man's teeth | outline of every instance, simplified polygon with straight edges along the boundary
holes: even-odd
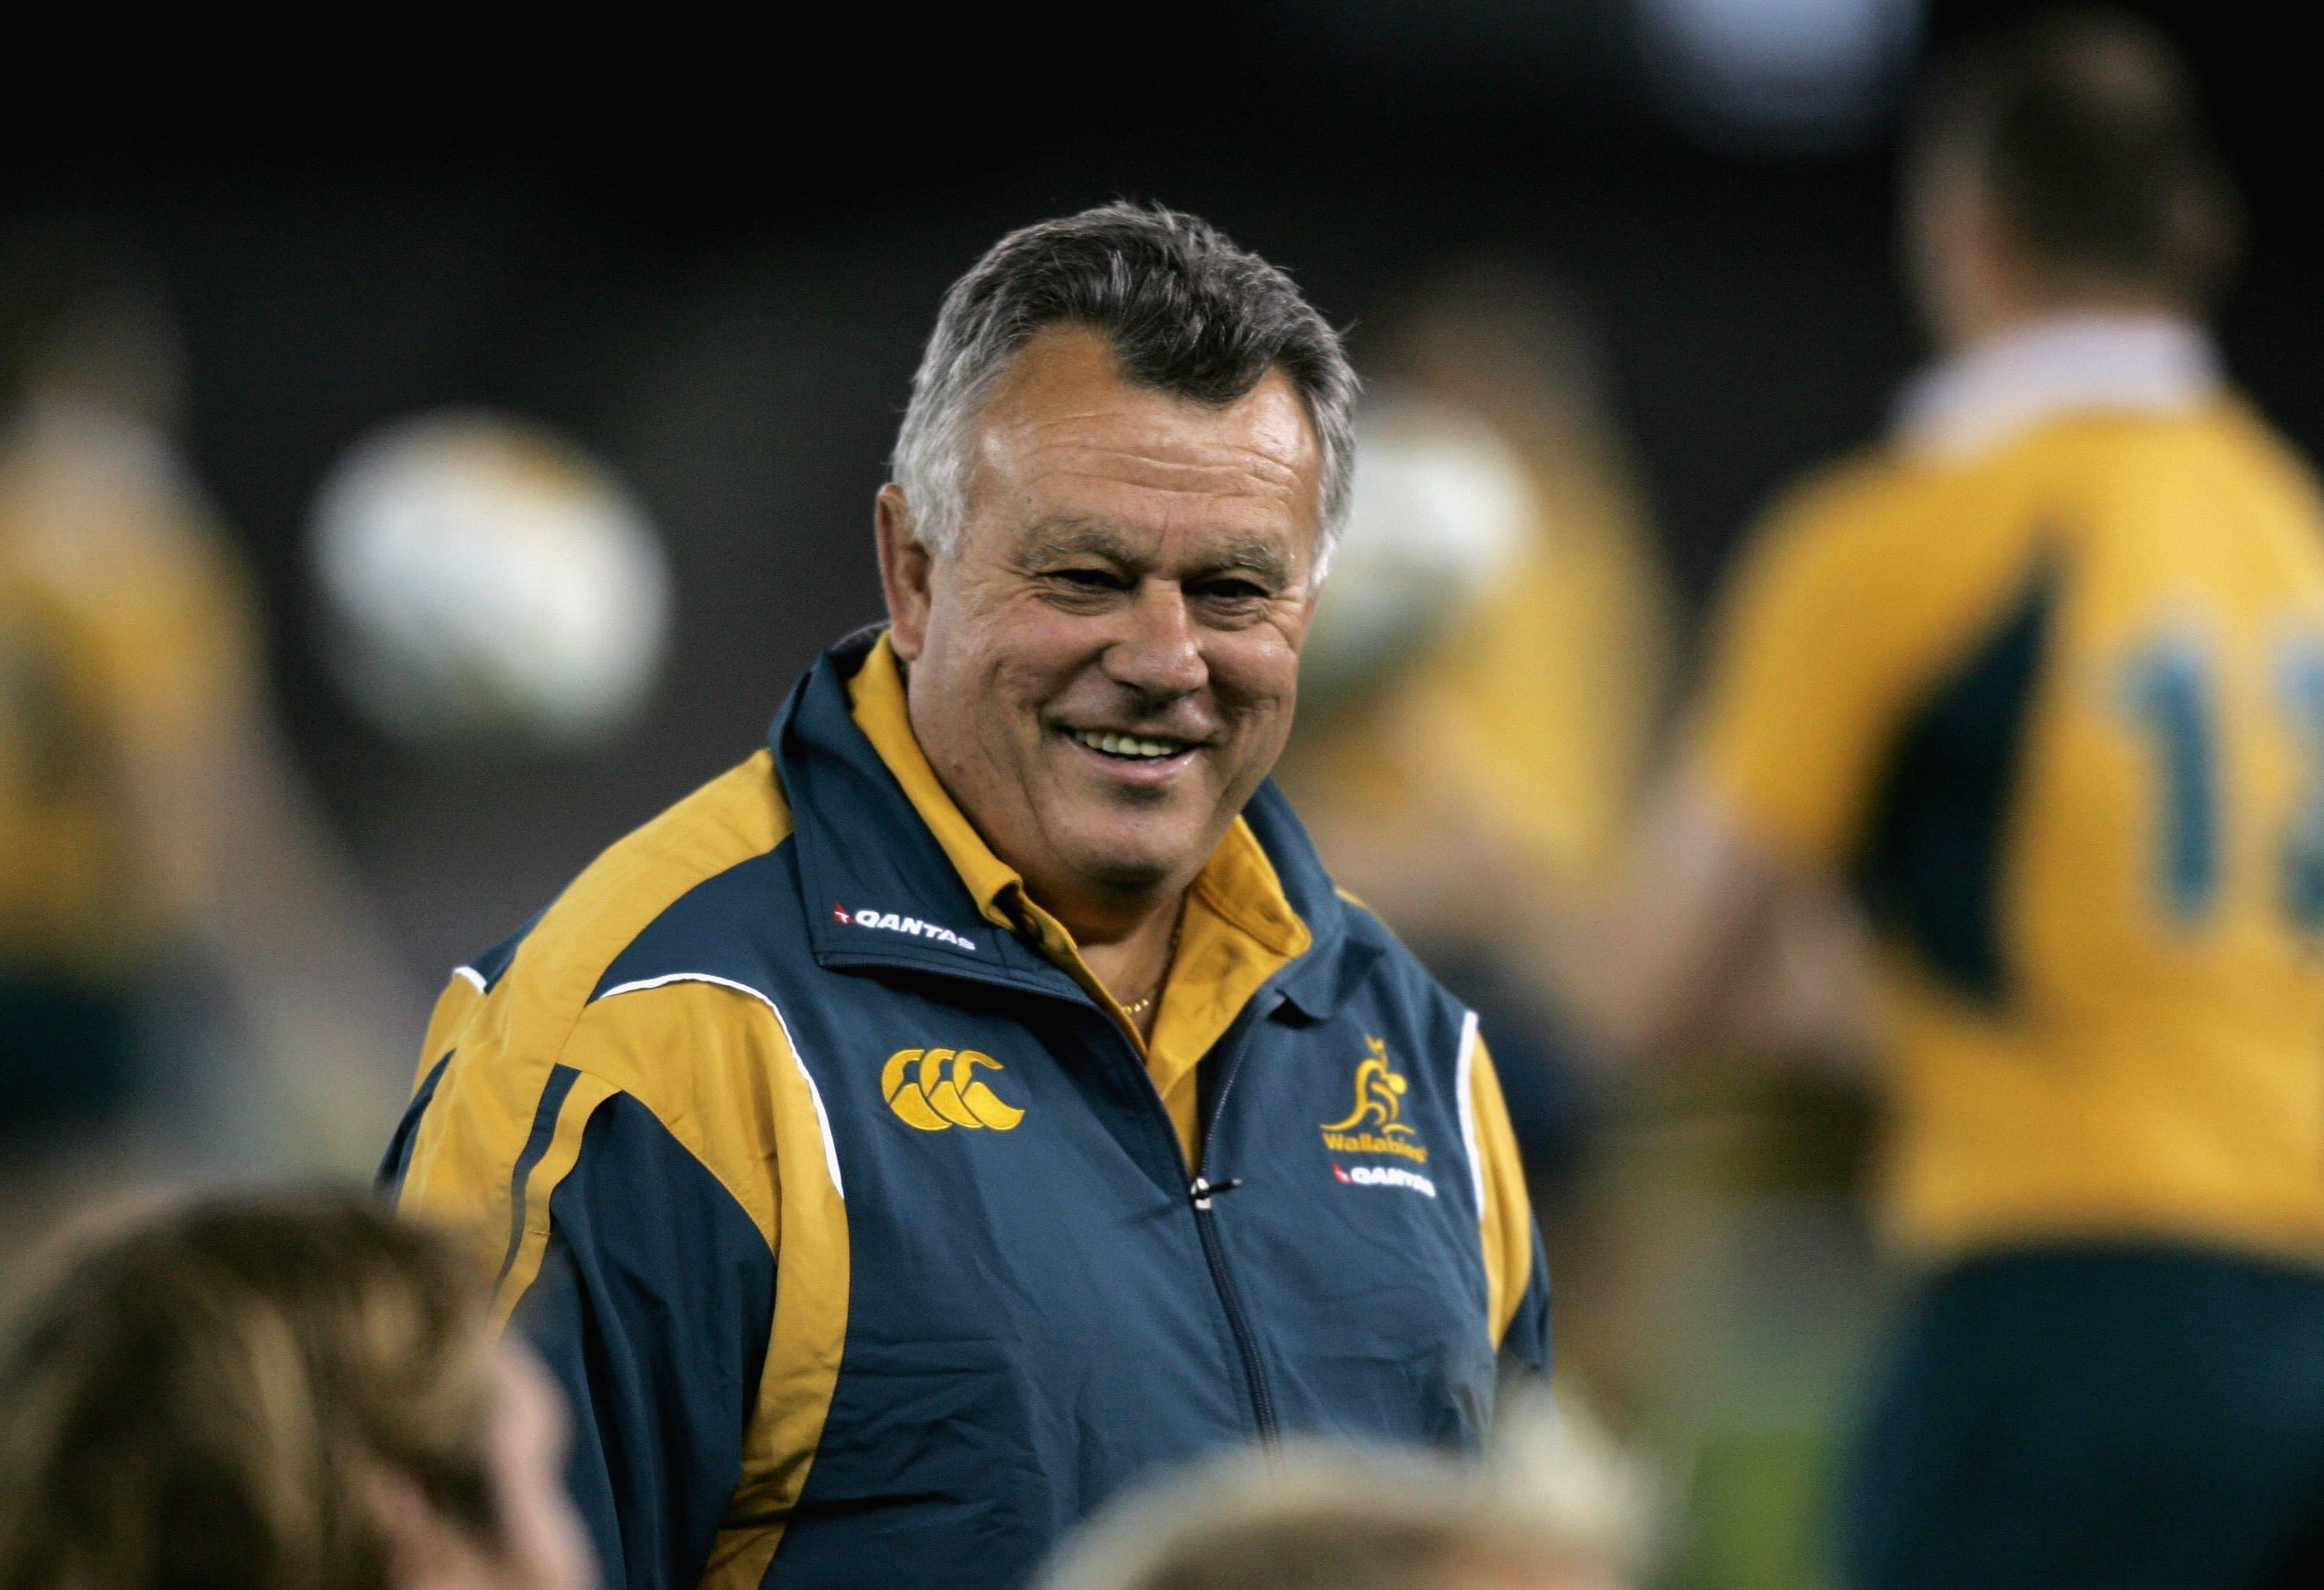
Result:
[[[1185,743],[1148,739],[1107,731],[1072,731],[1073,736],[1083,744],[1107,755],[1148,759],[1157,759],[1176,754],[1186,748]]]

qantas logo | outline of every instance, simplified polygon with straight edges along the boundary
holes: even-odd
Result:
[[[1332,1168],[1335,1181],[1342,1184],[1396,1187],[1419,1192],[1432,1199],[1438,1196],[1433,1180],[1423,1174],[1392,1166],[1379,1167],[1360,1165],[1349,1169],[1333,1163]]]
[[[943,926],[891,912],[881,912],[866,909],[851,912],[842,904],[835,902],[833,914],[835,924],[898,933],[930,940],[972,953],[977,949],[974,942]]]

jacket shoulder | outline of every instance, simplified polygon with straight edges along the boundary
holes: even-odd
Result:
[[[762,749],[607,848],[550,905],[500,943],[455,970],[438,1003],[420,1059],[423,1078],[490,1013],[502,1046],[522,1032],[522,1047],[555,1050],[604,982],[604,974],[656,921],[708,881],[773,853],[791,833],[791,813],[769,752]]]
[[[491,966],[463,969],[497,973],[480,991],[490,993],[503,977],[533,999],[576,1010],[600,991],[607,970],[674,906],[736,869],[771,856],[791,832],[790,813],[768,752],[763,749],[605,850],[540,916],[521,939],[496,951]]]
[[[455,973],[439,1001],[421,1057],[420,1085],[383,1173],[429,1201],[488,1199],[497,1210],[511,1165],[529,1163],[535,1138],[546,1144],[567,1115],[582,1120],[605,1091],[639,1091],[658,1115],[680,1115],[651,1088],[639,1089],[643,1057],[678,1047],[690,1052],[755,1047],[755,1023],[734,1029],[723,1016],[698,1025],[699,1002],[629,1001],[589,1019],[607,972],[654,924],[708,883],[770,858],[790,834],[789,813],[768,753],[762,750],[605,850],[529,927]],[[749,1068],[706,1062],[696,1068],[730,1077]]]

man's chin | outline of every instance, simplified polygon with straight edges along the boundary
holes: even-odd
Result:
[[[1166,886],[1175,878],[1199,870],[1200,861],[1182,850],[1165,855],[1132,850],[1098,850],[1088,855],[1079,870],[1093,882],[1115,892],[1140,892]]]
[[[1191,878],[1209,858],[1198,836],[1183,832],[1156,833],[1144,824],[1116,826],[1093,824],[1068,849],[1073,869],[1096,886],[1111,892],[1143,892]]]

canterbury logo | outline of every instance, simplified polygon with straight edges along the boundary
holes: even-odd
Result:
[[[1012,1130],[1023,1120],[1026,1112],[1001,1100],[974,1072],[980,1068],[1003,1070],[1002,1064],[981,1052],[913,1048],[898,1052],[888,1059],[881,1075],[881,1093],[895,1114],[907,1124],[923,1131],[942,1131],[953,1126],[973,1129]]]
[[[1400,1120],[1402,1101],[1409,1087],[1408,1080],[1392,1071],[1383,1040],[1367,1035],[1370,1056],[1358,1064],[1354,1077],[1354,1107],[1345,1118],[1321,1126],[1324,1144],[1336,1153],[1390,1153],[1425,1164],[1429,1151],[1414,1141],[1415,1128]]]

